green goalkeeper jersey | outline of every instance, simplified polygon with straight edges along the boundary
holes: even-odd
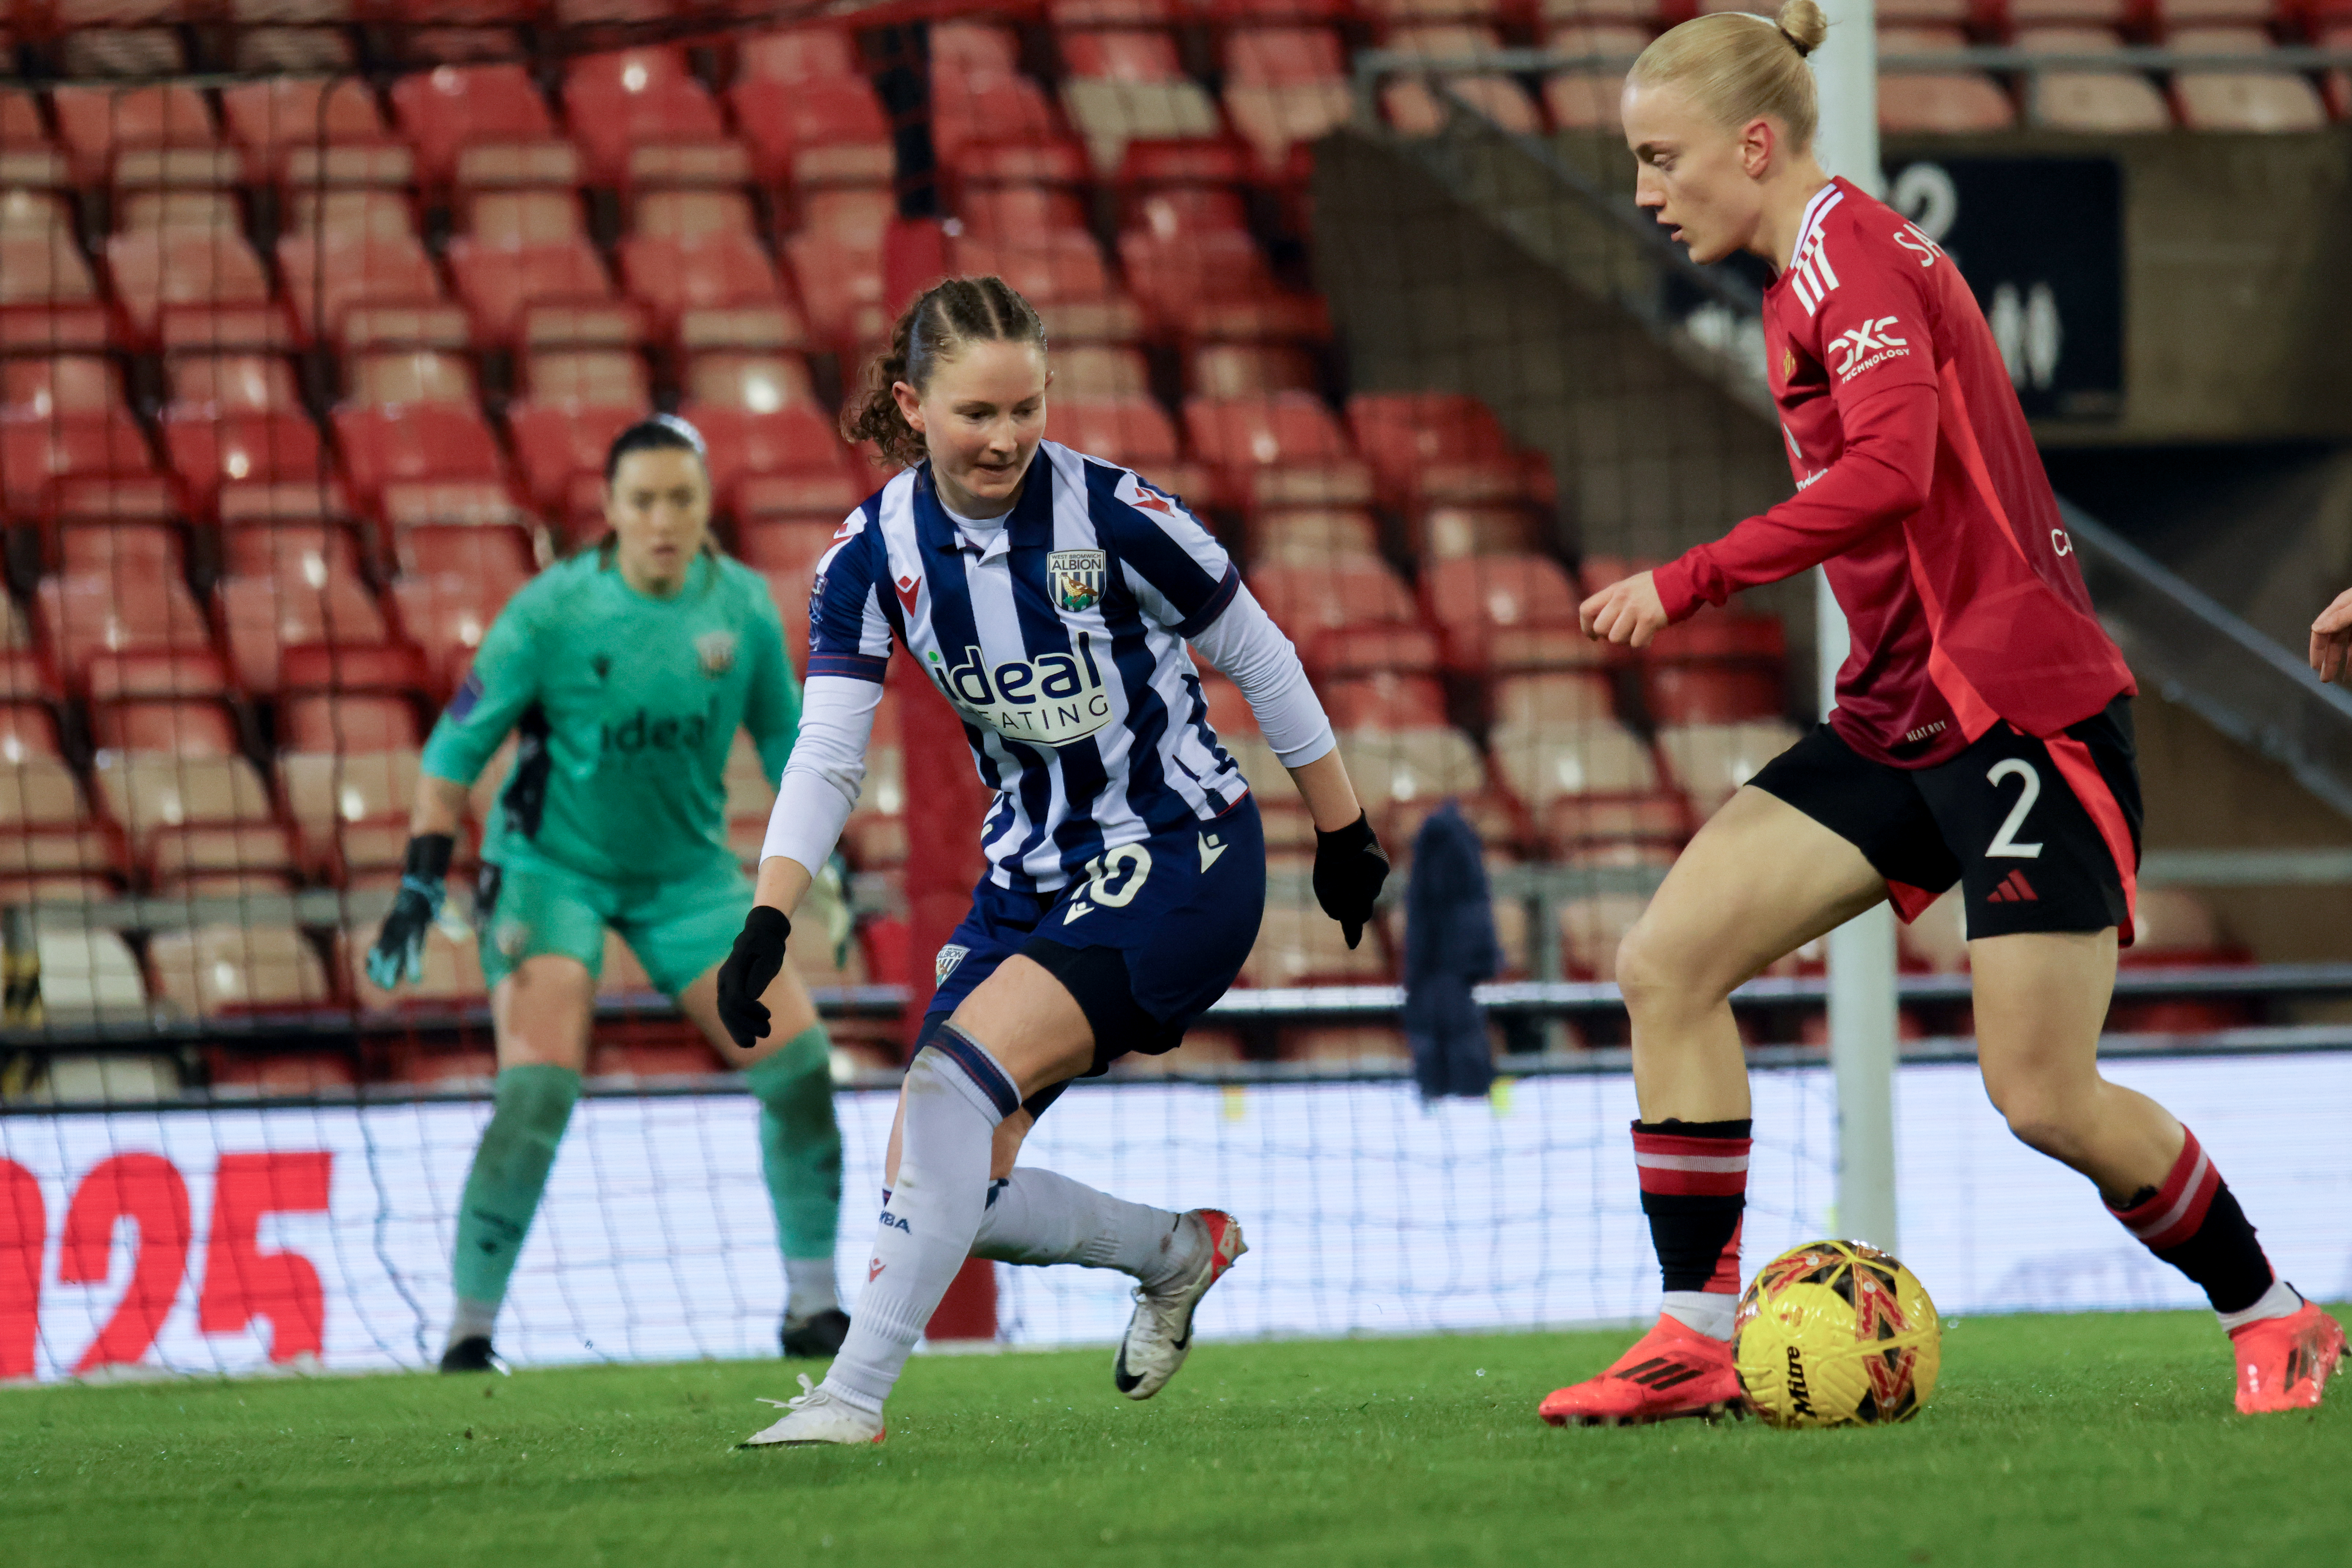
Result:
[[[669,881],[735,862],[727,841],[725,770],[736,730],[749,728],[771,785],[779,779],[797,731],[801,699],[775,606],[760,574],[728,558],[698,557],[676,596],[656,600],[629,588],[617,566],[592,550],[545,571],[517,593],[488,628],[472,669],[436,723],[421,757],[424,773],[470,787],[510,729],[520,737],[516,760],[488,826],[484,857],[502,865],[539,861],[608,882]]]

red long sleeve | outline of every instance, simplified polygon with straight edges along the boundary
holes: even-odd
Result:
[[[1936,461],[1938,418],[1937,387],[1915,382],[1879,388],[1839,409],[1845,440],[1841,456],[1789,500],[1741,522],[1721,540],[1696,547],[1658,570],[1654,580],[1670,621],[1685,620],[1703,604],[1720,605],[1736,591],[1787,578],[1840,554],[1859,541],[1918,511],[1928,497]]]

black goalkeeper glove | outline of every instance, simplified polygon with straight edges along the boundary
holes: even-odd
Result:
[[[782,967],[791,930],[789,917],[772,907],[755,904],[751,910],[727,959],[722,963],[717,976],[717,1007],[723,1025],[739,1047],[751,1051],[770,1032],[771,1012],[761,998]]]
[[[412,837],[406,847],[403,879],[394,902],[365,962],[368,977],[378,987],[390,992],[404,979],[413,984],[422,981],[424,971],[423,952],[426,931],[439,916],[446,896],[446,881],[454,849],[453,835],[429,834]]]
[[[1349,826],[1330,833],[1317,829],[1317,847],[1312,877],[1316,897],[1325,913],[1340,923],[1348,947],[1352,951],[1359,946],[1365,924],[1370,920],[1380,893],[1391,868],[1365,813]]]

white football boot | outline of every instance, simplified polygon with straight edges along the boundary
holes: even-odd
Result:
[[[1198,1228],[1200,1260],[1197,1268],[1155,1289],[1138,1288],[1133,1293],[1137,1304],[1115,1361],[1114,1376],[1117,1388],[1129,1399],[1147,1400],[1162,1389],[1182,1365],[1191,1346],[1192,1320],[1197,1304],[1247,1248],[1238,1223],[1223,1210],[1202,1209],[1189,1211],[1180,1222]]]
[[[791,1446],[878,1444],[886,1439],[884,1416],[851,1406],[823,1387],[813,1387],[810,1377],[799,1375],[802,1394],[784,1401],[762,1398],[759,1402],[786,1410],[786,1415],[738,1446],[744,1448],[765,1446]]]

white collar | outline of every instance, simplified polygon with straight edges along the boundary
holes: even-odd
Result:
[[[1843,193],[1832,179],[1810,199],[1801,216],[1800,228],[1794,244],[1782,268],[1784,273],[1795,265],[1797,258],[1803,254],[1808,241],[1831,208],[1843,199]]]

